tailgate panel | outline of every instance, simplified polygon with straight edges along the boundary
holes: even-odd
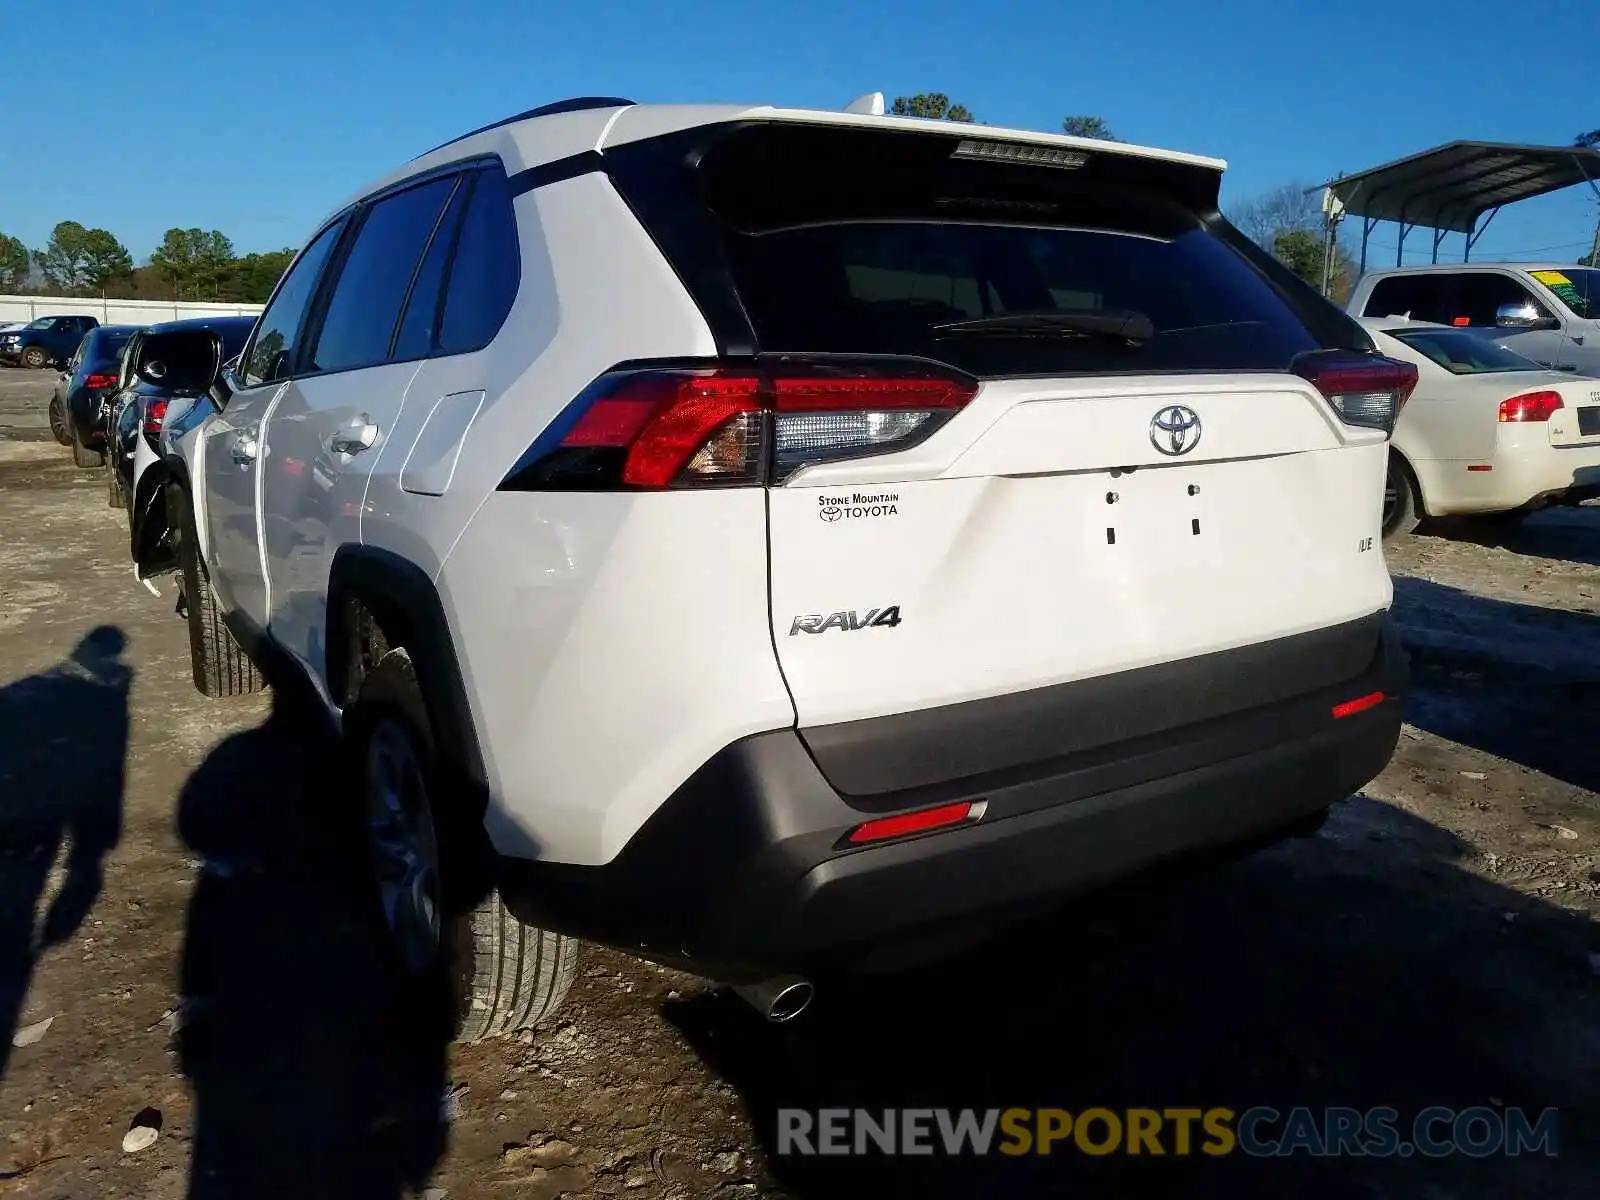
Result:
[[[1387,606],[1392,592],[1377,536],[1387,446],[1378,442],[1243,459],[1045,474],[945,475],[896,484],[788,486],[769,492],[774,640],[803,727],[920,709],[1066,682],[1256,643],[1365,617]],[[1038,428],[1034,441],[1003,454],[980,441],[954,467],[1023,465],[1047,432]],[[1146,398],[1124,414],[1142,433],[1154,406]],[[1069,431],[1055,432],[1056,447],[1075,445]],[[897,623],[871,617],[893,608]]]

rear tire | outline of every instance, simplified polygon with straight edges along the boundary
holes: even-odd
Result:
[[[1397,454],[1390,453],[1385,483],[1382,523],[1382,536],[1385,541],[1412,532],[1420,522],[1422,513],[1420,491],[1410,470]]]
[[[574,984],[581,955],[580,940],[519,922],[505,907],[497,893],[492,893],[479,907],[450,925],[446,941],[446,960],[454,989],[455,1041],[469,1044],[534,1026],[557,1012]]]
[[[226,626],[210,586],[205,567],[199,557],[196,530],[189,496],[179,484],[167,484],[167,514],[177,543],[175,548],[184,588],[194,685],[202,694],[213,697],[244,695],[262,691],[266,682]]]
[[[556,1012],[575,981],[581,945],[577,939],[517,922],[488,883],[482,827],[436,757],[431,724],[409,654],[402,648],[389,651],[362,680],[357,697],[344,716],[345,748],[365,819],[364,838],[373,908],[405,988],[442,1001],[453,1040],[468,1043],[530,1027]]]
[[[71,443],[71,437],[69,433],[63,404],[58,400],[53,398],[50,403],[48,411],[50,428],[53,436],[60,445],[68,447]]]
[[[107,476],[108,506],[117,509],[126,509],[128,505],[120,476],[114,468],[108,465],[106,470]]]
[[[106,461],[103,453],[84,447],[75,429],[69,431],[70,444],[73,462],[77,467],[86,469],[104,466]]]

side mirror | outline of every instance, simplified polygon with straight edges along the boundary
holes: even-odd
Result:
[[[1525,302],[1505,304],[1497,307],[1495,320],[1497,327],[1505,329],[1530,330],[1551,329],[1560,327],[1556,318],[1545,316],[1533,303]]]
[[[133,375],[142,381],[179,395],[195,395],[207,391],[218,378],[221,359],[221,343],[218,334],[204,328],[146,334],[141,338],[131,363]]]

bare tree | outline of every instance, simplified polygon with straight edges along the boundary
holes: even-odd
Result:
[[[1296,182],[1282,185],[1232,209],[1228,216],[1232,223],[1254,241],[1270,251],[1274,249],[1278,237],[1286,233],[1301,231],[1321,234],[1324,220],[1319,200],[1313,192],[1308,194],[1304,184]]]

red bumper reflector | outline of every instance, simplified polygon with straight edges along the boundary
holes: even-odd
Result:
[[[1377,706],[1385,700],[1385,694],[1379,691],[1333,706],[1332,715],[1335,720],[1362,712]]]
[[[1473,464],[1465,468],[1470,472],[1488,472],[1493,470],[1492,464]]]
[[[847,839],[849,843],[856,844],[899,837],[961,823],[969,818],[975,808],[971,802],[959,802],[918,811],[882,818],[865,823],[851,832]]]

